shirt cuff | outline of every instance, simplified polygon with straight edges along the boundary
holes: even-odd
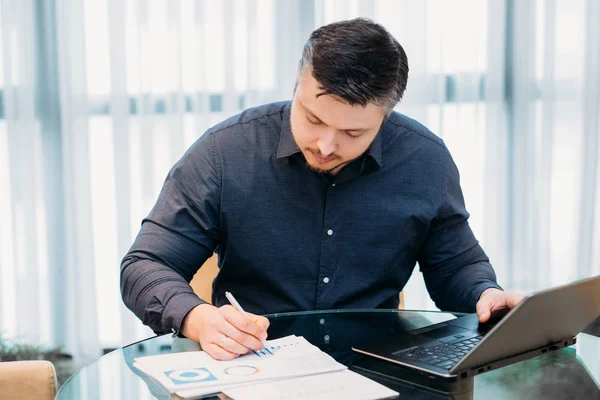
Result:
[[[164,327],[168,329],[173,333],[173,337],[184,337],[180,335],[183,321],[186,315],[194,308],[199,305],[208,303],[192,293],[181,293],[171,298],[163,310],[164,320]]]

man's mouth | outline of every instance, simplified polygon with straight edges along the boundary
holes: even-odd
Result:
[[[320,163],[327,163],[332,161],[336,158],[331,156],[330,157],[326,157],[320,156],[314,153],[312,153],[312,154],[316,160]]]

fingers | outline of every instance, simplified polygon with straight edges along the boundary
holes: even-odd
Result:
[[[253,337],[260,342],[262,340],[266,337],[266,330],[265,323],[268,328],[268,319],[266,322],[261,320],[259,323],[255,322],[257,317],[253,315],[247,318],[232,306],[227,305],[220,308],[226,320],[237,329]],[[262,348],[262,343],[259,348],[258,349]],[[259,317],[266,319],[264,317]]]
[[[486,311],[481,311],[483,312],[478,312],[478,318],[480,323],[485,323],[489,320],[490,316],[490,313]]]
[[[268,319],[251,314],[247,317],[232,306],[228,305],[218,308],[211,306],[203,307],[199,306],[193,309],[186,318],[186,336],[200,342],[202,349],[214,358],[220,360],[230,360],[247,353],[251,350],[259,350],[264,347],[261,340],[267,337],[266,329],[270,326]]]
[[[207,345],[203,345],[202,349],[216,360],[231,360],[237,358],[239,354],[227,350],[214,343],[208,343]]]
[[[508,293],[507,296],[506,301],[506,305],[511,309],[515,307],[518,304],[524,299],[524,296],[520,294],[516,293]]]
[[[478,318],[480,323],[484,323],[488,321],[491,315],[490,311],[487,309],[482,308],[478,308],[477,311]]]
[[[235,326],[226,320],[224,320],[220,328],[221,332],[231,339],[230,341],[238,345],[236,346],[232,346],[227,350],[231,350],[238,349],[234,351],[236,351],[240,354],[244,354],[253,349],[255,350],[259,350],[263,348],[261,341],[255,337],[239,329]]]
[[[216,343],[221,347],[230,352],[240,355],[248,353],[252,348],[250,344],[250,346],[245,343],[246,339],[240,336],[239,331],[232,327],[232,329],[228,329],[226,333],[218,333],[218,340]]]
[[[261,326],[264,329],[265,333],[270,325],[270,321],[266,318],[261,316],[259,316],[253,314],[249,314],[251,318],[252,319],[253,319],[255,323]]]
[[[493,304],[489,296],[485,296],[480,298],[476,305],[476,312],[479,318],[479,322],[484,323],[488,321],[490,317]]]
[[[476,305],[476,311],[480,322],[484,323],[488,321],[492,315],[499,315],[501,311],[505,311],[514,308],[517,304],[523,300],[524,296],[517,293],[500,292],[494,293],[487,296],[482,296]]]
[[[256,347],[256,343],[258,343],[258,347],[262,348],[261,343],[251,336],[240,331],[225,320],[224,318],[218,328],[214,330],[210,337],[208,348],[211,351],[205,350],[212,356],[217,359],[224,360],[229,360],[244,354],[248,353],[251,349]]]

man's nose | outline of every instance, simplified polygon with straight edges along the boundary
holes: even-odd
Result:
[[[317,147],[319,148],[321,155],[327,157],[335,151],[335,132],[333,131],[327,133],[319,138],[317,142]]]

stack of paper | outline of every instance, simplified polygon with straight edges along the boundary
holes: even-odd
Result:
[[[253,398],[242,395],[248,390],[262,393],[258,398],[280,398],[261,395],[281,392],[280,388],[288,388],[293,390],[291,378],[313,376],[346,370],[346,366],[337,362],[330,356],[301,337],[293,336],[267,341],[267,347],[259,352],[251,353],[230,361],[217,361],[205,352],[201,351],[166,354],[136,358],[134,364],[136,368],[149,375],[161,384],[176,398],[197,398],[202,396],[224,392],[231,398]],[[341,390],[339,386],[344,385],[349,388],[350,379],[345,375],[337,374],[336,379],[340,382],[334,382],[327,378],[320,378],[323,383],[338,385],[336,390]],[[375,385],[388,391],[388,396],[398,394],[364,377],[369,384]],[[276,386],[282,380],[286,380],[285,386]],[[364,398],[383,398],[381,397],[360,397]]]
[[[285,400],[298,399],[329,400],[333,399],[356,400],[371,400],[396,398],[398,393],[353,371],[345,370],[284,380],[271,381],[234,388],[228,388],[222,391],[225,396],[220,398],[239,400]]]

